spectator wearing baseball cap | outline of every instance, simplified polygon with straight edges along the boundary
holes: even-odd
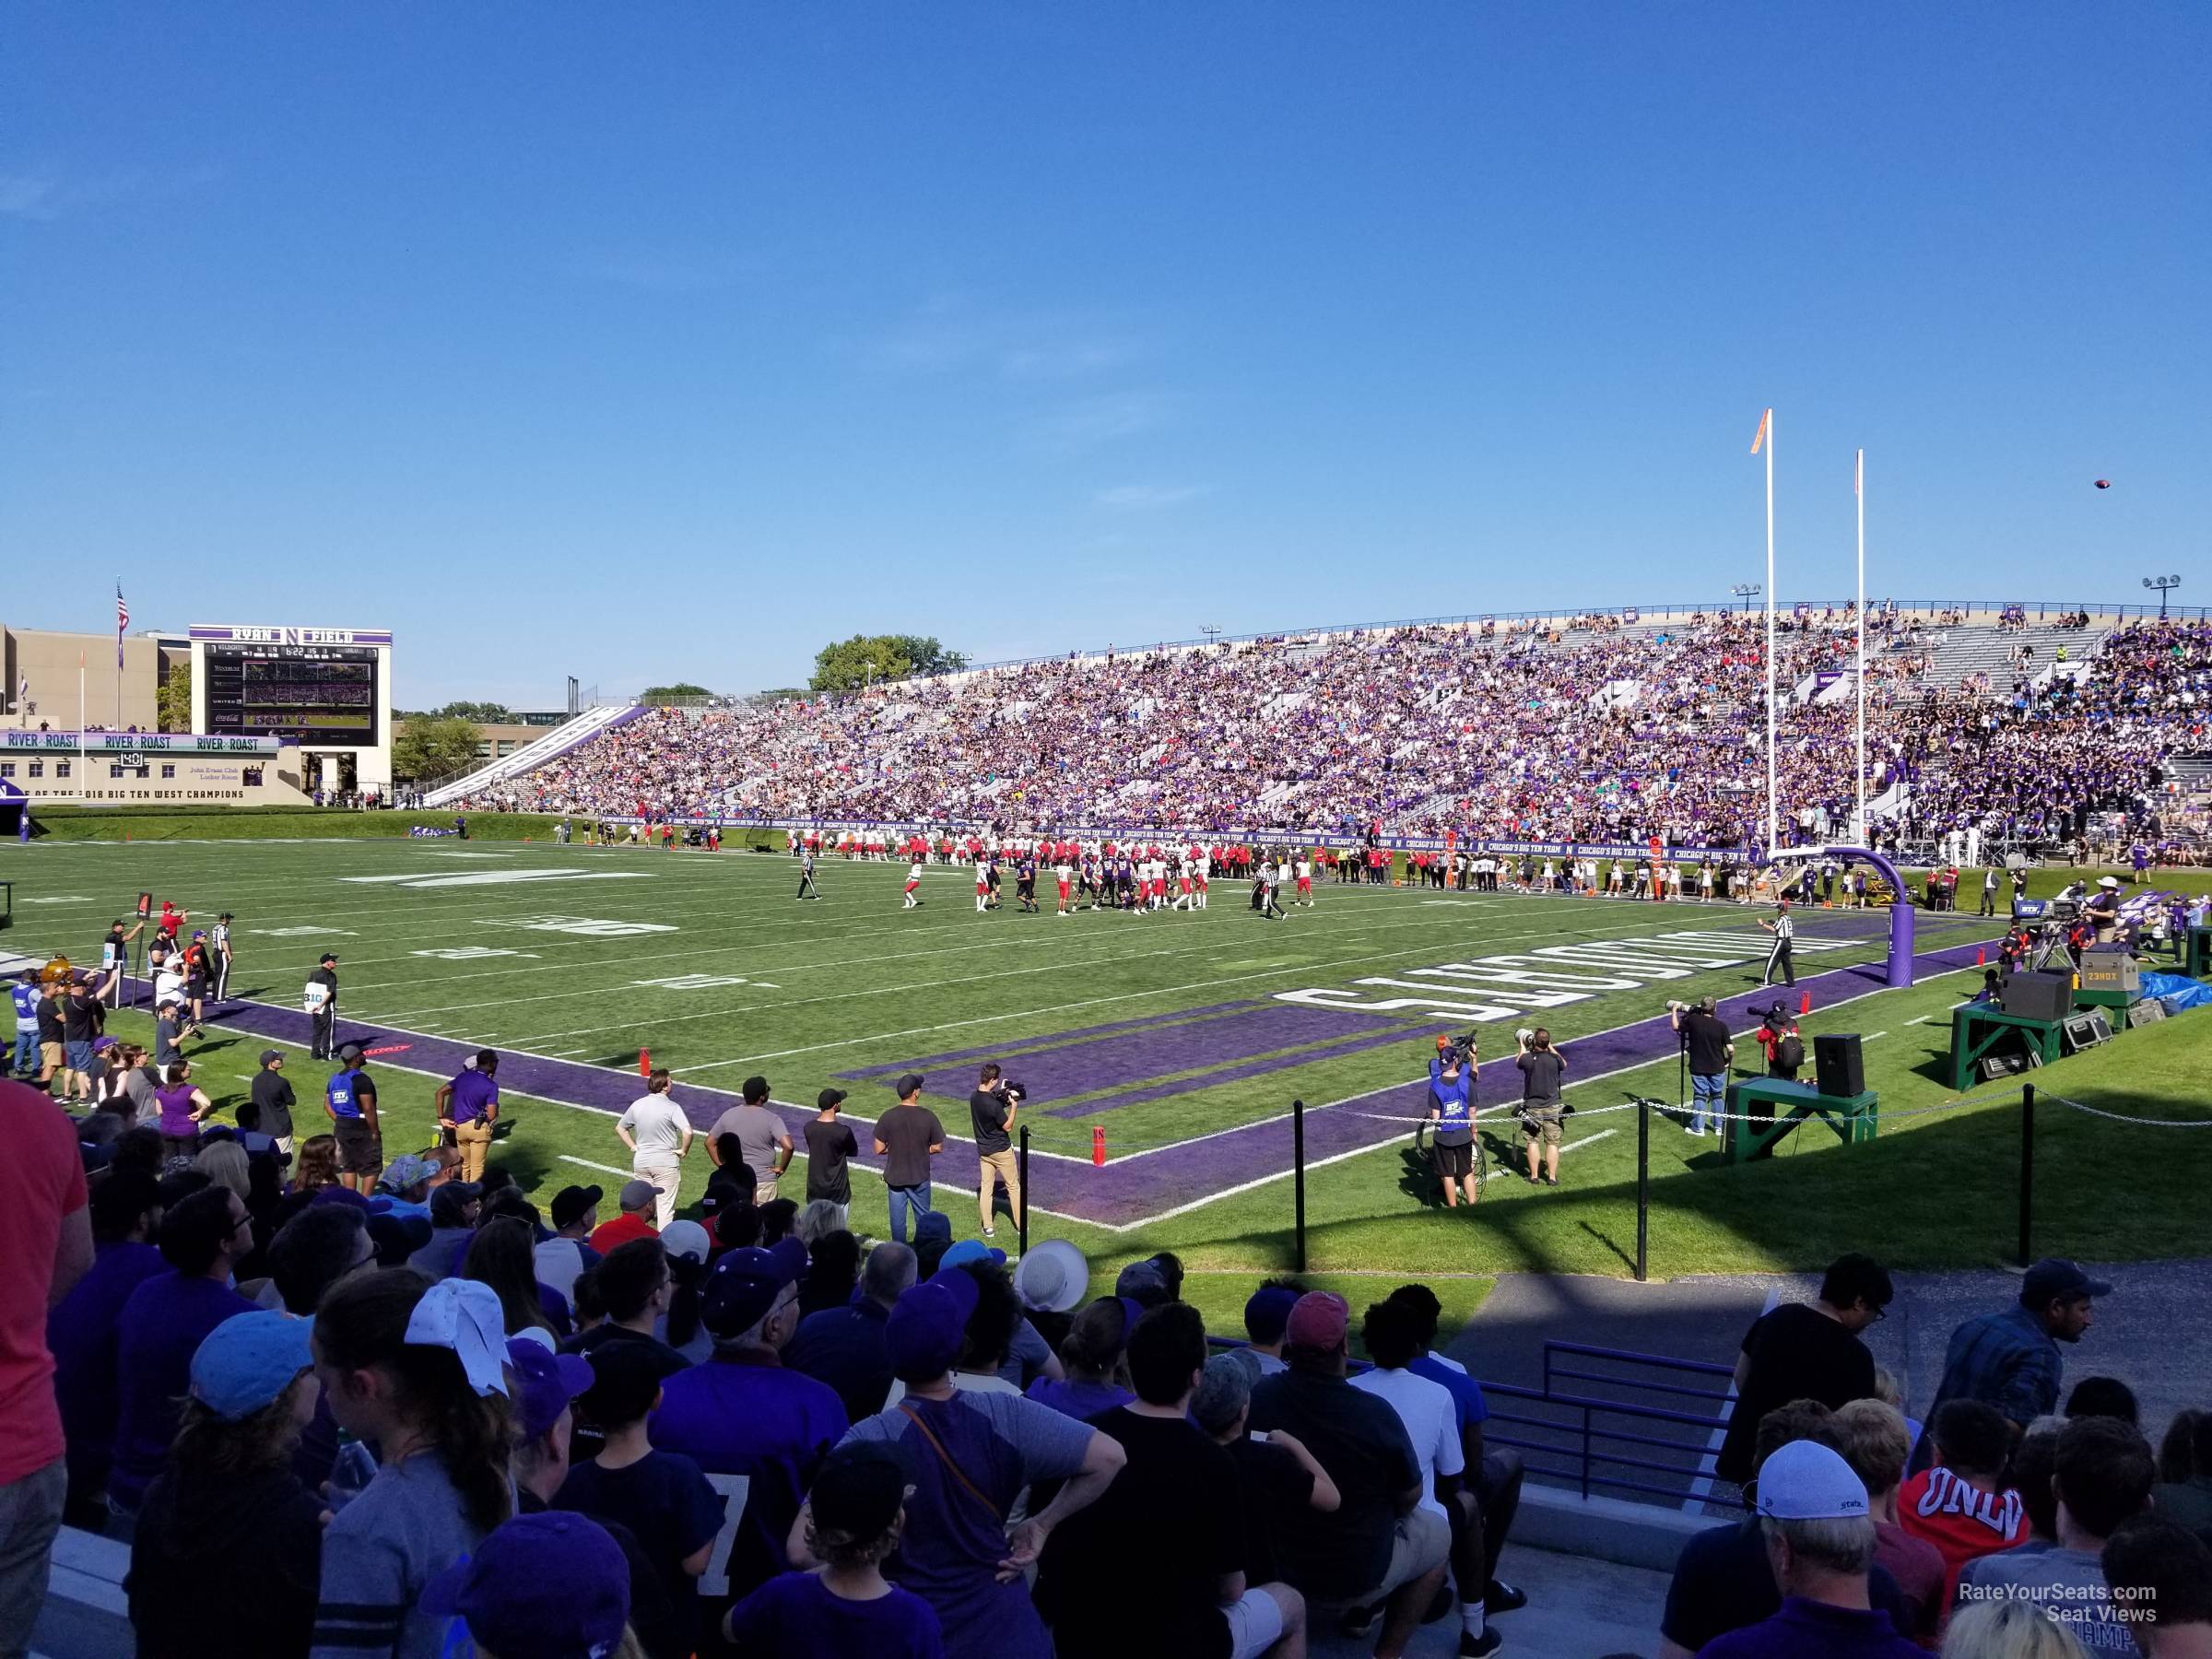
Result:
[[[629,1626],[629,1571],[623,1551],[606,1528],[580,1514],[549,1511],[515,1517],[491,1531],[470,1556],[432,1580],[422,1591],[421,1611],[432,1619],[464,1620],[479,1659],[632,1659],[643,1651]]]
[[[592,1363],[593,1382],[579,1402],[581,1408],[599,1429],[604,1441],[595,1456],[573,1465],[551,1502],[553,1508],[581,1512],[604,1524],[625,1526],[644,1547],[675,1616],[687,1653],[699,1645],[698,1586],[724,1519],[725,1502],[689,1457],[653,1447],[646,1420],[660,1402],[665,1374],[651,1354],[636,1345],[613,1344],[599,1349]]]
[[[1053,1529],[1096,1500],[1126,1460],[1121,1446],[1085,1425],[1015,1394],[959,1389],[952,1379],[955,1363],[972,1349],[969,1328],[986,1294],[978,1271],[954,1267],[909,1288],[890,1312],[886,1334],[892,1370],[905,1389],[900,1404],[853,1423],[844,1445],[889,1447],[912,1488],[896,1582],[928,1601],[941,1621],[947,1653],[989,1653],[993,1659],[1052,1659],[1053,1644],[1018,1571],[1035,1562]],[[1006,1524],[1016,1496],[1033,1482],[1064,1481],[1053,1500],[1009,1533]]]
[[[1243,1312],[1248,1352],[1255,1359],[1261,1376],[1272,1375],[1286,1369],[1281,1356],[1285,1331],[1291,1309],[1305,1291],[1303,1285],[1294,1280],[1273,1278],[1264,1281],[1248,1300]]]
[[[839,1395],[850,1423],[880,1410],[893,1381],[885,1328],[891,1310],[916,1278],[915,1257],[909,1245],[887,1241],[877,1245],[865,1259],[859,1285],[847,1305],[806,1315],[782,1356],[785,1366],[830,1385]]]
[[[1755,1509],[1772,1576],[1783,1597],[1778,1612],[1757,1623],[1725,1633],[1699,1651],[1711,1659],[1907,1659],[1924,1651],[1899,1632],[1888,1613],[1872,1606],[1868,1588],[1877,1541],[1866,1490],[1845,1459],[1829,1445],[1807,1440],[1784,1443],[1759,1465]]]
[[[624,1243],[654,1236],[658,1231],[653,1220],[662,1189],[653,1182],[633,1178],[620,1188],[618,1196],[618,1215],[593,1230],[588,1242],[604,1256]]]
[[[1289,1579],[1315,1606],[1365,1609],[1379,1602],[1387,1605],[1375,1653],[1386,1659],[1400,1655],[1442,1582],[1452,1536],[1443,1517],[1422,1508],[1421,1465],[1400,1418],[1387,1401],[1353,1388],[1347,1379],[1348,1309],[1341,1296],[1309,1291],[1289,1311],[1284,1333],[1285,1371],[1262,1379],[1253,1390],[1248,1422],[1253,1430],[1287,1429],[1309,1449],[1340,1490],[1341,1505],[1333,1514],[1301,1512],[1286,1533]]]
[[[596,1225],[596,1207],[605,1195],[601,1187],[571,1185],[557,1192],[547,1209],[554,1235],[537,1243],[533,1251],[537,1280],[566,1299],[571,1299],[575,1279],[587,1268],[596,1265],[604,1256],[586,1241]]]
[[[700,1317],[716,1342],[712,1359],[665,1379],[663,1401],[649,1421],[652,1443],[691,1459],[709,1479],[743,1479],[748,1493],[726,1560],[726,1580],[700,1583],[708,1615],[717,1625],[733,1598],[740,1599],[789,1565],[784,1547],[802,1500],[822,1459],[845,1431],[847,1417],[837,1394],[823,1382],[782,1367],[780,1356],[797,1326],[797,1283],[806,1266],[806,1251],[796,1240],[784,1240],[771,1249],[746,1248],[727,1252],[712,1265],[700,1296]]]
[[[833,1450],[816,1478],[799,1519],[807,1553],[822,1565],[817,1572],[779,1574],[731,1611],[724,1633],[745,1654],[865,1654],[869,1659],[942,1659],[945,1653],[938,1618],[926,1600],[886,1581],[881,1565],[899,1545],[904,1527],[905,1472],[890,1451],[877,1444],[849,1444]]]
[[[192,1357],[189,1391],[166,1467],[147,1489],[134,1535],[126,1591],[137,1653],[150,1659],[197,1659],[218,1653],[241,1656],[295,1654],[307,1649],[318,1600],[323,1500],[299,1478],[291,1465],[302,1428],[314,1412],[320,1392],[312,1370],[309,1322],[276,1312],[253,1312],[225,1322],[208,1334]],[[254,1618],[241,1622],[239,1608],[253,1606]]]
[[[2112,1294],[2113,1285],[2094,1279],[2074,1261],[2046,1257],[2027,1269],[2016,1306],[1964,1321],[1950,1335],[1942,1378],[1926,1418],[1931,1425],[1942,1406],[1954,1399],[1981,1400],[1996,1407],[2006,1419],[2016,1441],[2036,1418],[2055,1412],[2059,1405],[2064,1362],[2059,1344],[2078,1343],[2093,1323],[2093,1300]],[[1925,1433],[1913,1457],[1912,1469],[1925,1468],[1935,1449]]]
[[[1771,1567],[1763,1521],[1756,1514],[1695,1534],[1682,1548],[1669,1585],[1661,1621],[1660,1659],[1688,1659],[1725,1634],[1757,1626],[1781,1611],[1783,1593]],[[1767,1460],[1791,1442],[1813,1441],[1840,1454],[1841,1438],[1826,1406],[1810,1400],[1787,1403],[1762,1418],[1755,1448],[1754,1494]],[[1895,1580],[1877,1562],[1867,1571],[1867,1604],[1888,1614],[1894,1631],[1909,1628],[1912,1612]]]
[[[594,1364],[576,1355],[548,1353],[541,1345],[525,1339],[509,1339],[507,1353],[515,1437],[512,1468],[518,1516],[544,1513],[568,1477],[577,1432],[576,1403],[594,1382]],[[691,1631],[678,1622],[660,1583],[658,1571],[638,1539],[620,1524],[601,1523],[621,1548],[629,1567],[630,1624],[649,1659],[685,1659],[693,1652]]]

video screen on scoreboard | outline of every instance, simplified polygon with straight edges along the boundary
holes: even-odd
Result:
[[[308,742],[369,747],[377,743],[377,651],[359,647],[263,644],[212,644],[205,647],[208,728],[213,734],[294,737]]]

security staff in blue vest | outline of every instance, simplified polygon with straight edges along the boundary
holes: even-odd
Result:
[[[343,1186],[366,1194],[373,1190],[382,1167],[377,1087],[366,1071],[364,1052],[358,1044],[348,1043],[340,1049],[337,1056],[341,1068],[326,1084],[324,1109],[332,1123],[338,1151],[339,1180]]]

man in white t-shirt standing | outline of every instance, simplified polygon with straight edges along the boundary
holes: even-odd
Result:
[[[1406,1368],[1424,1352],[1426,1333],[1417,1313],[1398,1302],[1386,1301],[1370,1305],[1362,1324],[1362,1341],[1376,1368],[1350,1379],[1352,1386],[1387,1401],[1398,1414],[1419,1465],[1423,1492],[1418,1506],[1446,1520],[1452,1530],[1451,1572],[1459,1592],[1463,1627],[1462,1654],[1487,1655],[1500,1646],[1499,1636],[1486,1630],[1484,1595],[1488,1575],[1480,1512],[1476,1497],[1463,1478],[1465,1467],[1453,1395],[1441,1384],[1414,1373]]]
[[[669,1097],[671,1076],[666,1068],[656,1068],[648,1076],[647,1093],[633,1101],[618,1121],[617,1133],[632,1153],[634,1176],[658,1189],[656,1203],[656,1230],[665,1230],[676,1218],[681,1159],[688,1151],[695,1133],[686,1114]]]

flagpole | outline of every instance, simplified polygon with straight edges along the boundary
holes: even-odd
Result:
[[[80,649],[79,699],[80,706],[77,724],[78,747],[78,794],[82,800],[87,765],[87,745],[86,729],[87,713],[86,692],[86,655]]]
[[[1768,827],[1768,852],[1771,858],[1779,848],[1778,817],[1775,631],[1775,566],[1774,545],[1773,443],[1771,409],[1764,426],[1767,564],[1766,569],[1766,651]]]
[[[1865,639],[1866,635],[1865,559],[1864,450],[1858,450],[1854,468],[1854,491],[1857,523],[1857,700],[1855,823],[1857,844],[1868,846],[1865,792],[1866,766],[1865,735],[1866,685]]]

